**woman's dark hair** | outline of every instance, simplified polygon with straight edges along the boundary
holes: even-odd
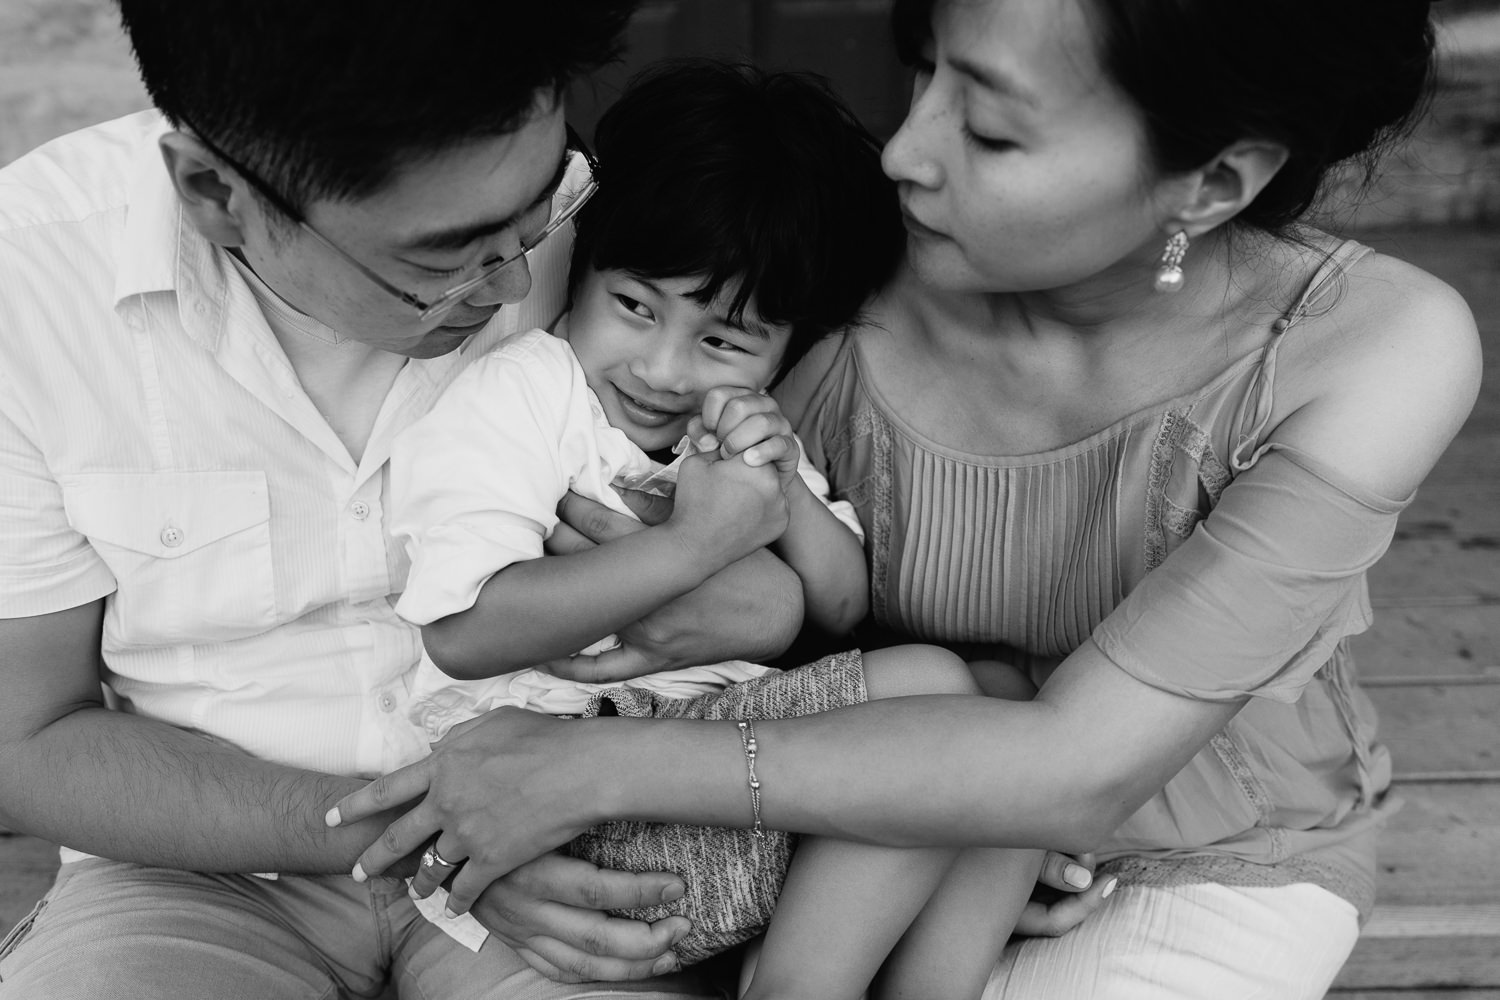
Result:
[[[1330,167],[1345,160],[1363,160],[1367,178],[1380,152],[1406,132],[1426,105],[1433,69],[1433,36],[1427,0],[1078,0],[1094,27],[1102,68],[1143,114],[1156,167],[1167,174],[1199,168],[1236,140],[1263,139],[1283,145],[1290,153],[1285,165],[1235,221],[1278,234],[1308,212]],[[893,20],[899,52],[910,60],[930,37],[934,0],[895,0]]]
[[[698,59],[662,63],[635,77],[595,129],[600,190],[579,214],[570,282],[575,289],[588,270],[620,270],[648,278],[702,278],[692,298],[709,304],[727,287],[735,287],[728,314],[736,322],[751,303],[762,320],[794,328],[781,371],[785,371],[823,335],[854,320],[865,300],[891,276],[906,241],[893,184],[881,173],[879,144],[820,78],[806,74],[764,72],[749,66]]]
[[[431,0],[418,4],[388,0],[117,0],[143,80],[155,105],[175,124],[201,130],[206,139],[261,176],[297,210],[318,198],[354,199],[378,190],[398,167],[464,141],[512,132],[534,110],[538,94],[557,94],[574,77],[613,58],[636,0],[538,0],[514,3]]]

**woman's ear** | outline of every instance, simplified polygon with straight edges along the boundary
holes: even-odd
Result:
[[[178,130],[162,135],[159,145],[166,168],[185,212],[196,229],[211,242],[228,247],[239,246],[245,243],[246,220],[243,216],[246,204],[253,203],[244,181],[194,137]]]
[[[1164,226],[1168,231],[1184,230],[1191,239],[1228,222],[1252,202],[1285,163],[1289,154],[1284,146],[1269,141],[1240,140],[1227,147],[1207,164],[1187,176],[1187,189],[1178,204],[1177,210]]]

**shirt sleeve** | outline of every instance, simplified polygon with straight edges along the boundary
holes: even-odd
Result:
[[[405,547],[412,567],[395,611],[418,626],[472,607],[488,577],[515,562],[543,556],[543,543],[556,526],[557,501],[581,479],[589,494],[607,490],[609,468],[598,461],[588,387],[566,344],[540,330],[513,337],[473,364],[449,386],[430,412],[396,437],[391,458],[392,533]]]
[[[1123,670],[1153,687],[1201,700],[1226,701],[1250,696],[1293,702],[1343,638],[1364,631],[1372,621],[1365,574],[1389,547],[1399,513],[1411,500],[1392,501],[1345,482],[1308,455],[1278,446],[1230,483],[1217,505],[1186,540],[1146,577],[1093,632],[1094,642]]]
[[[62,491],[30,430],[30,420],[19,401],[20,394],[0,370],[0,617],[28,617],[77,607],[108,595],[116,589],[115,577],[84,536],[70,525],[65,510]]]

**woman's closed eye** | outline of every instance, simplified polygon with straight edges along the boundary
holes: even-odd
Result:
[[[962,131],[965,142],[971,146],[991,152],[1004,152],[1017,148],[1017,143],[1010,139],[981,135],[965,124]]]

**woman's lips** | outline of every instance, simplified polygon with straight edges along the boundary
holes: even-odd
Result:
[[[946,235],[922,223],[911,213],[903,207],[901,211],[903,222],[909,233],[922,238],[935,239],[947,239]]]

